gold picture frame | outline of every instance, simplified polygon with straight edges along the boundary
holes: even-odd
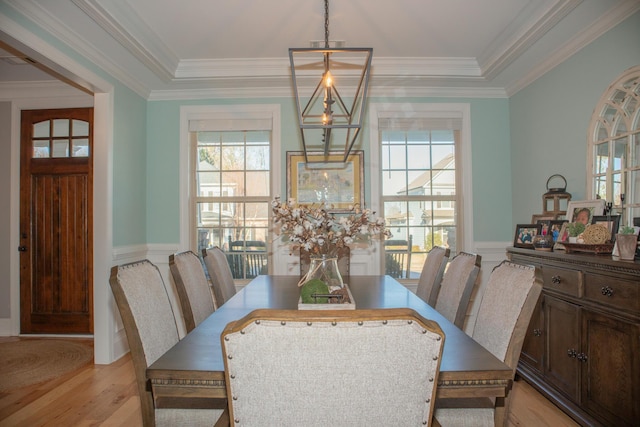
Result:
[[[345,155],[341,152],[330,152],[327,157],[322,153],[307,153],[308,164],[305,160],[304,152],[287,152],[287,199],[294,199],[297,204],[306,205],[319,205],[325,202],[330,212],[346,212],[351,210],[354,205],[364,206],[364,152],[360,150],[354,150],[349,155],[346,162],[342,161]]]

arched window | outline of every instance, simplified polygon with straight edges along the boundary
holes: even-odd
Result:
[[[632,225],[632,218],[640,216],[640,65],[626,70],[604,93],[594,111],[589,128],[589,148],[588,165],[590,172],[588,179],[588,190],[593,198],[599,197],[609,202],[623,215],[621,224]]]

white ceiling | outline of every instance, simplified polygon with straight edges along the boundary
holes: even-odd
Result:
[[[4,4],[24,15],[143,96],[153,99],[187,96],[194,97],[228,93],[241,96],[242,91],[276,95],[291,91],[288,47],[309,47],[311,40],[324,40],[324,4],[322,0],[184,0],[0,0]],[[640,0],[388,0],[332,0],[329,5],[329,39],[345,41],[347,47],[373,47],[371,92],[442,94],[484,93],[487,97],[513,94],[639,9]],[[12,65],[0,60],[0,81],[34,80],[45,78],[29,65]],[[27,52],[28,56],[46,64],[46,52]],[[0,39],[11,45],[11,35],[0,29]],[[0,58],[15,55],[0,51]]]

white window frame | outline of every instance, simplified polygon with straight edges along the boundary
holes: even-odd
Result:
[[[369,108],[370,159],[369,166],[371,181],[371,209],[377,212],[383,212],[381,202],[381,193],[382,189],[380,180],[381,158],[381,145],[378,122],[382,118],[458,118],[462,120],[461,138],[460,145],[456,152],[456,165],[457,175],[461,182],[459,187],[458,202],[459,217],[463,220],[457,225],[462,242],[456,242],[457,251],[472,251],[473,243],[473,205],[470,116],[470,103],[372,103]],[[378,274],[382,274],[384,255],[383,251],[379,250],[380,258],[378,265]]]
[[[179,251],[188,250],[195,246],[192,228],[195,227],[191,213],[192,196],[196,190],[193,186],[192,174],[194,173],[190,159],[190,152],[191,148],[189,132],[189,120],[263,120],[268,117],[272,120],[270,162],[271,182],[270,191],[271,195],[279,194],[281,183],[281,110],[280,104],[247,104],[249,105],[180,106],[180,181],[179,185],[180,193],[180,236]],[[267,252],[276,256],[272,243]],[[278,259],[273,258],[272,263],[277,263]]]
[[[638,95],[625,85],[628,81],[640,79],[640,66],[635,66],[624,71],[604,92],[595,108],[590,121],[588,133],[587,174],[587,193],[594,199],[599,196],[594,181],[596,176],[595,153],[597,145],[605,142],[609,143],[609,165],[614,157],[613,150],[613,141],[620,140],[627,140],[627,152],[625,156],[628,160],[627,164],[621,165],[621,169],[615,171],[621,174],[624,184],[622,191],[626,196],[620,225],[632,225],[632,219],[640,207],[640,200],[635,199],[634,192],[640,184],[631,180],[632,172],[639,173],[640,165],[632,161],[638,157],[637,148],[633,144],[634,137],[638,138],[640,126],[640,108],[637,104],[633,111],[625,110],[619,102],[613,99],[616,93],[626,93],[630,100],[638,100]],[[622,205],[619,199],[612,200],[613,190],[614,171],[611,167],[601,176],[605,176],[608,196],[606,201],[613,203],[613,207],[620,214]],[[607,130],[608,137],[598,140],[598,130],[600,126]],[[617,112],[613,118],[607,118],[605,112],[609,107]],[[625,132],[616,132],[619,126],[624,126]],[[638,87],[634,86],[634,90]]]

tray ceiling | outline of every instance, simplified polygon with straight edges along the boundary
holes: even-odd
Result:
[[[11,8],[32,20],[132,89],[149,98],[167,97],[173,92],[198,94],[213,90],[240,93],[282,94],[291,90],[288,54],[288,47],[309,47],[311,42],[324,40],[324,5],[322,0],[253,0],[219,1],[189,0],[184,2],[148,0],[3,0],[3,9]],[[329,40],[343,41],[347,47],[373,47],[372,92],[420,90],[438,94],[480,91],[497,96],[515,93],[640,8],[639,0],[396,0],[387,2],[367,0],[333,0],[329,5]],[[10,48],[12,36],[0,29],[7,51],[0,51],[0,81],[44,79],[45,73],[17,71],[34,65],[17,65],[16,54]]]

